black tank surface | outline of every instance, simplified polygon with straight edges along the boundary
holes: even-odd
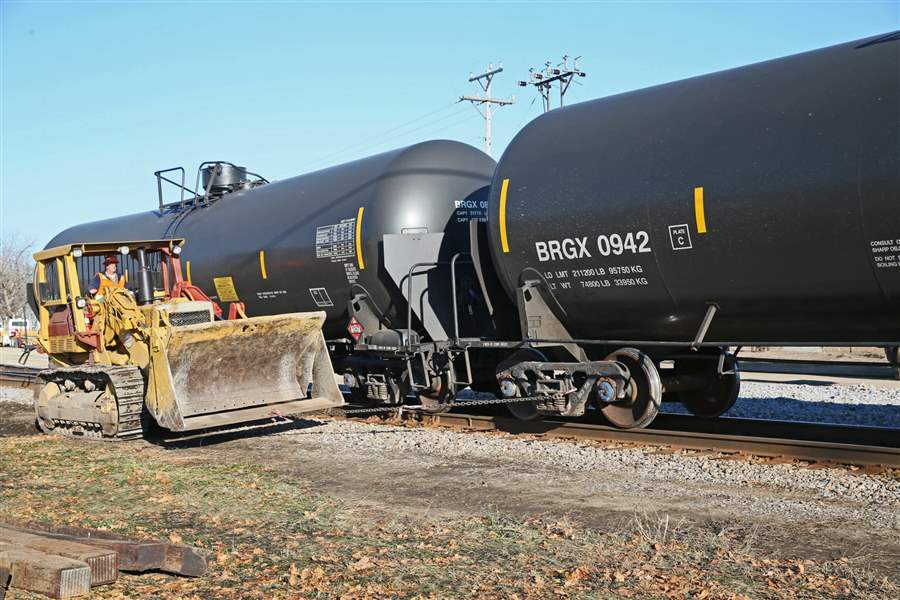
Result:
[[[366,289],[393,327],[406,327],[406,306],[402,295],[383,267],[382,245],[384,234],[445,233],[443,254],[468,250],[468,219],[483,215],[495,161],[477,149],[454,141],[430,141],[251,189],[233,192],[206,206],[178,210],[152,211],[75,226],[57,235],[47,246],[79,241],[145,239],[177,237],[187,240],[182,257],[193,283],[221,301],[242,300],[251,316],[323,309],[327,312],[325,335],[329,338],[347,338],[348,304],[353,283]]]
[[[900,341],[900,32],[574,105],[539,116],[518,134],[502,156],[492,183],[488,225],[493,262],[510,297],[521,280],[542,274],[558,300],[558,316],[574,338],[682,341],[693,339],[710,302],[720,307],[707,334],[706,342],[780,342],[792,344],[890,342]]]

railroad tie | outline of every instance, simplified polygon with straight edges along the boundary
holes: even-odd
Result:
[[[16,545],[0,542],[0,569],[8,571],[11,576],[10,587],[46,595],[55,598],[70,598],[88,594],[90,590],[91,571],[86,563],[56,555],[52,555]]]
[[[96,586],[115,582],[118,576],[118,566],[117,553],[112,550],[99,548],[74,541],[53,539],[43,536],[38,533],[30,533],[0,526],[0,543],[5,543],[52,555],[56,555],[82,562],[88,565],[90,569],[90,586]]]

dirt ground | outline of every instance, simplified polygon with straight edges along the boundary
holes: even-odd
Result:
[[[752,547],[754,560],[782,560],[857,565],[873,577],[888,577],[893,585],[900,583],[900,541],[896,531],[868,523],[824,520],[814,515],[808,519],[761,518],[747,513],[747,505],[762,500],[804,501],[804,492],[754,486],[712,486],[707,483],[685,481],[680,487],[656,486],[652,481],[617,480],[615,473],[607,476],[606,490],[599,493],[592,473],[532,468],[512,460],[463,459],[436,463],[413,455],[390,458],[337,453],[317,449],[316,437],[323,435],[315,420],[291,423],[173,443],[136,442],[123,445],[100,444],[128,454],[157,455],[160,450],[179,465],[211,465],[226,469],[238,464],[270,472],[377,521],[391,521],[399,517],[425,526],[438,522],[459,522],[494,514],[520,522],[537,519],[543,522],[563,522],[575,529],[601,535],[618,535],[632,527],[636,515],[663,515],[681,528],[713,537],[727,535],[732,545]],[[13,404],[0,404],[0,436],[19,436],[32,434],[30,407]],[[706,503],[711,491],[717,499],[714,508]],[[291,435],[280,436],[271,434],[288,431]]]
[[[570,507],[522,505],[532,516],[524,517],[501,508],[492,490],[483,502],[457,502],[453,495],[488,474],[468,464],[461,474],[406,472],[394,480],[393,503],[360,493],[358,485],[347,486],[349,478],[370,484],[387,472],[362,468],[343,473],[344,464],[303,469],[305,455],[290,469],[270,468],[240,449],[249,439],[209,447],[174,450],[140,442],[119,445],[30,436],[0,439],[0,512],[14,519],[103,528],[127,536],[169,540],[198,547],[209,555],[210,572],[201,578],[187,579],[155,574],[121,577],[116,584],[94,589],[95,598],[426,598],[707,598],[739,600],[754,598],[896,598],[900,588],[891,577],[870,569],[864,557],[850,555],[834,560],[812,560],[806,551],[793,559],[751,529],[729,520],[708,527],[677,521],[671,514],[644,511],[612,514],[608,519],[586,519]],[[424,494],[402,501],[411,478],[430,480],[436,484]],[[37,600],[32,594],[12,591],[13,600]],[[514,476],[507,486],[519,484]]]
[[[805,499],[802,492],[755,487],[715,486],[720,500],[714,508],[699,503],[698,491],[709,492],[711,484],[685,481],[680,492],[669,489],[654,496],[651,484],[635,489],[633,481],[622,481],[622,488],[598,493],[592,475],[553,470],[537,470],[517,464],[515,460],[465,460],[433,465],[417,472],[415,457],[399,457],[395,460],[362,460],[357,456],[335,455],[299,450],[290,437],[272,437],[263,435],[224,441],[213,448],[201,446],[179,450],[187,455],[206,460],[237,456],[285,474],[301,477],[345,502],[387,515],[399,512],[423,518],[459,519],[493,510],[520,518],[567,519],[580,526],[603,532],[618,532],[637,512],[668,515],[675,521],[709,530],[732,529],[753,537],[757,546],[782,556],[819,560],[835,560],[845,557],[865,557],[867,566],[890,577],[897,577],[900,564],[900,541],[895,530],[842,521],[764,519],[743,510],[747,503],[762,499],[794,501]],[[300,435],[318,436],[314,425]]]
[[[23,410],[19,405],[0,403],[0,437],[23,435],[33,433],[34,429],[33,427],[34,419],[32,411]]]
[[[19,435],[28,435],[34,433],[34,418],[33,411],[30,406],[8,401],[13,396],[20,401],[30,396],[31,392],[30,387],[5,383],[0,383],[0,437]]]

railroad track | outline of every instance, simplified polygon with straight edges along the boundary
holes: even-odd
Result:
[[[17,365],[11,365],[5,364],[0,366],[0,382],[15,383],[25,386],[30,385],[35,381],[39,372],[44,369]]]
[[[521,421],[498,414],[465,414],[452,412],[438,415],[405,411],[403,418],[430,425],[478,431],[500,431],[517,434],[530,434],[548,438],[589,440],[712,452],[735,455],[758,456],[810,462],[872,466],[900,469],[900,429],[751,419],[723,418],[708,420],[682,415],[660,414],[649,429],[622,430],[594,421],[551,418],[535,421]],[[0,365],[0,381],[30,385],[41,369],[14,365]],[[346,417],[355,420],[365,420],[373,414]]]
[[[405,411],[402,418],[428,425],[476,431],[500,431],[515,434],[530,434],[547,438],[588,440],[711,452],[748,457],[752,456],[826,464],[872,466],[895,469],[900,468],[900,429],[795,422],[724,418],[705,420],[683,415],[661,414],[647,429],[623,430],[597,423],[555,418],[532,421],[523,421],[491,414],[464,414],[451,412],[437,415]],[[373,415],[361,415],[352,419],[362,420]]]

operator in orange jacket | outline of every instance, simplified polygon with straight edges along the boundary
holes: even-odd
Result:
[[[118,258],[114,255],[108,255],[104,261],[104,272],[97,272],[91,283],[90,292],[97,298],[103,297],[105,292],[108,288],[123,288],[125,283],[124,277],[120,276],[117,270]]]

